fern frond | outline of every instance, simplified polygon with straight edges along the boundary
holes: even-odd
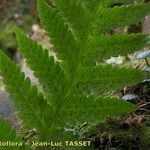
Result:
[[[148,42],[149,40],[148,35],[136,34],[119,34],[121,35],[105,36],[104,35],[98,36],[92,36],[90,37],[88,42],[87,43],[87,48],[83,56],[83,66],[84,64],[85,63],[89,64],[88,63],[93,60],[94,61],[101,62],[105,59],[107,59],[111,56],[126,55],[130,53],[132,53],[143,48],[146,44],[150,44]],[[84,61],[85,58],[85,62]]]
[[[17,146],[1,146],[0,150],[1,149],[2,150],[7,150],[5,149],[10,150],[23,150],[21,149],[26,150],[30,150],[30,149],[27,144],[26,146],[25,144],[21,139],[21,138],[17,136],[15,132],[10,126],[11,125],[7,125],[9,124],[4,121],[5,120],[0,119],[0,130],[1,128],[0,133],[0,141],[3,142],[9,142],[7,143],[12,142],[18,143]],[[18,146],[19,145],[21,146]]]
[[[53,120],[53,126],[51,126],[50,131],[51,135],[49,135],[49,138],[52,139],[55,137],[55,139],[65,140],[66,142],[66,139],[71,140],[72,140],[72,138],[78,139],[78,136],[72,136],[71,138],[70,134],[65,132],[64,129],[69,125],[74,127],[79,124],[80,125],[84,123],[91,124],[95,124],[100,122],[104,120],[108,117],[112,116],[119,115],[126,113],[130,113],[136,110],[137,108],[137,106],[122,100],[114,98],[106,97],[99,97],[80,95],[76,95],[78,96],[72,96],[66,101],[64,105],[60,106],[62,107],[57,110],[57,115],[55,116],[55,120]],[[61,131],[61,135],[60,133]]]
[[[86,122],[87,123],[96,123],[110,116],[126,113],[129,113],[136,110],[137,108],[136,106],[128,102],[113,98],[107,97],[102,97],[96,98],[92,96],[87,96],[82,95],[78,96],[73,96],[70,101],[69,101],[64,105],[61,108],[57,117],[57,123],[58,125],[65,126],[68,122],[68,124],[72,124],[74,125],[78,123],[81,124]],[[60,119],[58,119],[63,117],[64,122]],[[63,125],[61,124],[63,123],[64,123]]]
[[[60,67],[59,62],[54,62],[54,58],[53,57],[49,57],[48,51],[47,50],[43,50],[41,46],[35,41],[29,38],[23,33],[18,29],[16,28],[15,30],[18,41],[19,49],[21,53],[26,59],[27,63],[32,70],[34,71],[34,75],[39,79],[39,81],[43,87],[44,93],[45,91],[45,96],[51,97],[51,99],[56,100],[55,101],[60,99],[60,95],[62,95],[66,88],[65,87],[67,81],[65,80],[64,73],[63,69]],[[48,101],[51,103],[52,103],[52,101]]]
[[[103,94],[109,91],[117,90],[118,89],[127,86],[131,85],[136,84],[143,80],[143,73],[140,71],[134,69],[128,68],[123,68],[113,67],[110,65],[105,65],[103,66],[99,65],[94,68],[81,68],[76,75],[75,80],[75,86],[77,86],[77,89],[88,94]]]
[[[46,129],[49,124],[49,119],[48,119],[52,110],[48,105],[46,100],[44,99],[42,94],[38,92],[37,88],[35,86],[31,86],[30,80],[27,78],[26,80],[24,74],[20,72],[20,70],[1,50],[0,52],[0,72],[3,78],[3,82],[4,82],[6,86],[6,90],[10,93],[10,96],[14,103],[14,105],[19,114],[19,115],[23,120],[24,125],[28,127],[32,125],[32,127],[37,129],[40,134],[41,135],[45,134],[47,129]]]
[[[79,38],[79,37],[83,40],[87,35],[89,27],[90,17],[88,13],[84,7],[83,8],[82,4],[80,0],[69,0],[71,1],[65,0],[54,0],[55,5],[57,6],[58,10],[65,20],[65,22],[66,22],[70,23],[68,24],[71,29],[73,29],[73,33]]]
[[[99,11],[97,13],[96,18],[97,18],[95,22],[93,24],[93,29],[92,27],[94,34],[100,35],[99,34],[110,30],[118,27],[122,27],[128,25],[133,25],[133,24],[138,22],[146,15],[150,13],[150,4],[143,4],[139,3],[141,4],[134,4],[136,5],[130,4],[132,5],[125,5],[118,7],[117,6],[112,8],[105,8],[101,6],[99,7]]]
[[[66,62],[67,65],[68,63],[70,67],[75,68],[76,68],[76,65],[78,57],[78,52],[79,48],[78,48],[75,40],[67,23],[62,19],[61,15],[55,8],[51,8],[44,0],[38,0],[38,13],[41,20],[41,22],[44,28],[48,31],[51,42],[54,46],[54,51],[56,51],[58,55],[57,55],[59,59],[67,61]]]

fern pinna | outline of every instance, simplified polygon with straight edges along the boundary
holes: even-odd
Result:
[[[39,44],[28,37],[17,28],[15,30],[20,51],[30,68],[34,71],[34,75],[38,78],[42,88],[42,90],[31,84],[30,79],[25,77],[25,75],[20,70],[1,50],[0,55],[0,71],[4,82],[19,116],[22,120],[22,123],[25,128],[35,128],[38,135],[38,141],[63,140],[75,138],[77,140],[78,136],[64,130],[67,124],[74,126],[85,123],[90,124],[95,124],[102,121],[109,116],[114,116],[134,111],[138,108],[136,106],[125,101],[112,97],[106,96],[106,93],[128,85],[131,85],[142,81],[143,77],[143,72],[130,68],[121,68],[103,64],[103,60],[109,58],[110,56],[125,55],[136,51],[149,44],[149,36],[141,34],[121,34],[111,35],[105,34],[113,29],[134,24],[142,19],[147,14],[150,12],[150,4],[133,3],[133,1],[123,0],[71,0],[54,0],[52,7],[44,0],[38,0],[38,13],[42,24],[49,36],[50,41],[53,45],[53,49],[57,54],[58,62],[51,56],[49,56],[48,50],[44,50]],[[7,136],[9,126],[2,134],[7,137]],[[16,139],[12,133],[12,140]],[[0,125],[3,126],[3,121],[1,121]],[[122,6],[115,6],[119,3]]]

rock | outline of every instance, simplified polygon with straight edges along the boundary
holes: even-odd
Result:
[[[109,64],[120,65],[124,63],[125,59],[125,57],[123,56],[118,55],[120,56],[116,57],[111,57],[110,59],[106,60],[106,63]]]
[[[132,100],[138,98],[138,96],[134,94],[127,94],[123,96],[122,99],[128,101],[128,100]]]
[[[150,57],[150,50],[144,50],[146,51],[139,52],[136,54],[136,58],[139,59],[144,59],[148,57]]]
[[[14,129],[18,129],[19,125],[19,121],[17,117],[17,115],[15,109],[12,108],[12,103],[10,99],[9,100],[9,96],[7,92],[5,91],[0,91],[0,118],[2,118],[6,120]]]
[[[15,112],[16,111],[12,108],[11,104],[12,105],[11,101],[10,100],[7,92],[5,91],[1,91],[0,94],[0,116],[5,118],[6,117],[10,116],[11,114]]]
[[[25,62],[24,62],[21,69],[22,69],[22,70],[25,74],[25,76],[30,78],[31,82],[31,83],[35,84],[38,83],[38,79],[34,76],[33,71],[29,68]]]

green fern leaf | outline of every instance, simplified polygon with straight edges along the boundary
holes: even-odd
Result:
[[[28,127],[31,125],[37,129],[38,129],[38,132],[42,135],[46,133],[47,124],[49,124],[49,120],[48,119],[50,114],[52,110],[47,104],[47,101],[44,99],[42,94],[38,92],[37,88],[35,86],[31,86],[30,80],[27,78],[26,80],[23,73],[21,73],[19,68],[13,63],[11,61],[1,50],[0,52],[0,70],[1,74],[3,77],[3,82],[5,83],[7,91],[10,93],[10,96],[14,103],[15,108],[16,108],[19,113],[19,115],[23,120],[24,125]]]
[[[87,123],[93,123],[93,124],[103,120],[104,119],[109,116],[132,112],[138,108],[136,106],[125,101],[113,98],[107,97],[102,97],[96,98],[91,96],[87,96],[81,95],[79,96],[75,96],[70,99],[66,104],[62,106],[57,117],[57,127],[59,124],[63,127],[64,125],[65,127],[67,123],[73,125],[77,124],[77,123],[81,124],[86,122]],[[64,121],[61,120],[62,116],[64,119]]]
[[[60,12],[59,14],[55,8],[52,9],[46,2],[42,0],[38,0],[38,10],[39,16],[43,25],[43,26],[49,34],[49,36],[53,45],[54,45],[54,51],[58,52],[57,53],[57,57],[62,60],[65,60],[66,64],[68,64],[72,69],[75,68],[76,68],[76,64],[78,59],[78,51],[79,49],[74,38],[68,25],[62,18]]]
[[[101,6],[100,6],[96,16],[97,19],[96,20],[93,24],[93,27],[92,27],[94,34],[100,35],[99,34],[110,30],[118,27],[122,27],[128,25],[133,25],[135,23],[139,22],[145,15],[150,13],[150,4],[138,4],[134,5],[132,4],[128,6],[126,5],[125,5],[118,7],[109,8],[105,8]]]
[[[4,143],[2,142],[8,143],[8,146],[2,146],[2,144],[0,149],[3,150],[7,150],[5,149],[10,150],[22,150],[22,149],[26,150],[30,150],[29,146],[27,145],[25,145],[25,144],[21,139],[20,137],[16,136],[15,130],[14,132],[13,130],[8,123],[7,124],[4,120],[0,119],[0,130],[1,128],[0,133],[0,142]],[[12,146],[10,145],[9,147],[9,143],[16,143],[16,146]]]
[[[79,91],[85,92],[88,94],[98,94],[98,95],[106,93],[106,92],[116,90],[123,87],[131,85],[136,84],[143,80],[143,72],[134,69],[128,68],[123,68],[113,67],[109,65],[105,65],[103,66],[99,65],[94,68],[81,68],[76,75],[75,80],[75,85]]]
[[[18,29],[16,28],[15,30],[18,41],[19,49],[21,53],[26,59],[27,63],[32,70],[34,71],[34,75],[39,79],[39,81],[43,87],[44,92],[45,96],[50,98],[51,100],[48,99],[50,103],[53,103],[59,100],[60,98],[61,100],[60,95],[63,95],[63,91],[64,93],[66,88],[65,86],[67,81],[65,80],[64,73],[63,69],[60,66],[58,62],[55,62],[53,57],[49,57],[48,51],[47,50],[43,50],[41,46],[35,41],[29,38]],[[52,100],[53,98],[53,102]]]
[[[106,36],[100,35],[102,36],[92,36],[90,37],[88,42],[87,43],[87,49],[83,55],[84,59],[81,61],[83,61],[83,65],[87,65],[92,61],[102,62],[105,59],[111,58],[109,57],[111,56],[126,55],[130,53],[132,53],[143,48],[146,44],[148,44],[149,39],[148,35],[136,34],[128,34],[130,35],[124,34],[119,34],[121,35]]]
[[[42,93],[39,92],[36,86],[32,86],[29,79],[26,79],[24,74],[20,70],[4,53],[0,52],[0,72],[3,77],[3,82],[5,83],[7,91],[9,92],[15,107],[24,123],[25,127],[35,128],[38,133],[38,140],[47,141],[52,141],[55,137],[64,139],[67,137],[71,140],[71,136],[64,131],[67,124],[75,125],[86,122],[88,124],[95,124],[105,120],[108,116],[117,116],[121,114],[133,112],[138,109],[136,106],[123,100],[109,97],[102,97],[106,92],[134,84],[142,80],[143,76],[142,72],[128,68],[119,68],[108,66],[96,65],[97,61],[101,61],[111,55],[114,56],[121,54],[123,55],[135,51],[144,47],[144,45],[148,44],[149,38],[145,35],[138,34],[124,35],[106,36],[105,33],[117,27],[134,24],[141,19],[144,15],[149,13],[150,4],[122,5],[132,1],[123,0],[109,0],[103,1],[95,0],[91,1],[87,0],[77,0],[65,1],[55,0],[55,5],[57,8],[49,6],[46,0],[38,0],[38,10],[41,21],[49,36],[57,56],[61,61],[55,61],[54,58],[49,56],[48,51],[43,49],[38,43],[32,40],[25,35],[20,30],[16,29],[16,33],[20,51],[26,59],[29,66],[34,72],[34,75],[38,78],[40,83],[43,87]],[[113,7],[118,4],[119,1],[122,6]],[[78,137],[74,136],[73,138],[78,139]],[[7,130],[3,133],[7,134]],[[45,150],[49,148],[41,148]]]
[[[85,123],[90,124],[95,124],[105,120],[107,117],[111,116],[120,115],[126,113],[130,113],[136,110],[137,106],[122,100],[114,98],[106,97],[99,97],[80,95],[78,96],[73,96],[68,99],[65,103],[65,104],[61,106],[62,107],[57,110],[57,115],[55,115],[55,119],[51,121],[53,121],[53,123],[49,131],[51,133],[49,136],[50,139],[56,138],[60,140],[72,140],[72,138],[77,139],[78,139],[78,136],[70,136],[70,133],[66,133],[64,129],[68,126],[66,125],[74,126]]]

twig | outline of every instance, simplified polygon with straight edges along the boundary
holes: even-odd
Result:
[[[150,102],[147,103],[139,106],[139,108],[146,106],[150,104]]]
[[[150,112],[150,110],[142,108],[138,109],[141,110],[145,111]]]

